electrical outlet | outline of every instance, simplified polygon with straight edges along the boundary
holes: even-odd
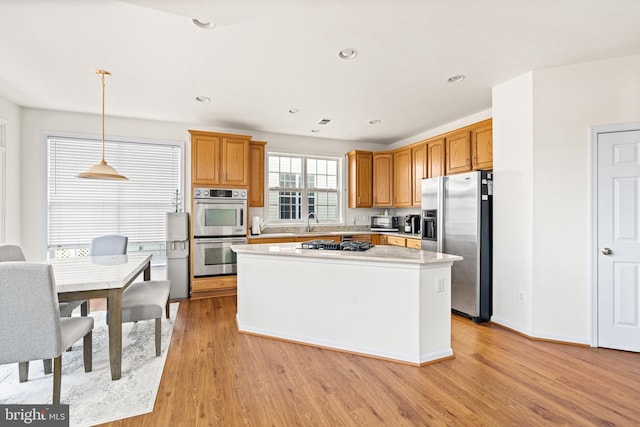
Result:
[[[523,303],[523,304],[526,303],[526,295],[524,291],[518,291],[517,294],[518,302]]]
[[[435,282],[435,289],[436,293],[443,293],[445,289],[444,280],[444,278],[442,277],[436,277]]]

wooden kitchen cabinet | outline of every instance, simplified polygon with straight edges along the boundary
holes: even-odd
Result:
[[[265,148],[266,142],[254,141],[249,142],[249,175],[248,198],[248,207],[264,207],[264,190],[265,168]]]
[[[197,299],[223,296],[236,295],[237,293],[237,275],[228,275],[224,276],[217,276],[197,278],[192,278],[191,299]]]
[[[192,185],[247,187],[249,183],[249,143],[251,136],[216,133],[188,130],[192,137],[191,161],[192,173]]]
[[[393,162],[394,164],[393,152],[377,152],[373,154],[373,206],[378,207],[393,207]]]
[[[406,247],[408,248],[417,249],[421,249],[421,240],[419,239],[411,238],[407,238],[406,241]]]
[[[411,147],[400,149],[394,152],[394,163],[393,167],[394,173],[394,207],[410,207],[412,203],[413,188],[412,187],[412,170]]]
[[[471,141],[472,147],[472,162],[474,170],[493,170],[492,133],[492,122],[475,127],[472,131]]]
[[[371,243],[374,245],[386,245],[386,236],[382,234],[372,234],[371,237]]]
[[[427,177],[432,178],[445,175],[445,143],[444,139],[439,139],[430,141],[427,144]]]
[[[446,175],[470,171],[472,170],[471,157],[471,132],[468,128],[460,132],[452,134],[446,137],[445,141],[446,153]]]
[[[355,150],[348,153],[348,158],[349,180],[348,187],[349,191],[348,198],[348,204],[349,208],[371,208],[373,204],[373,157],[372,152]]]
[[[421,183],[423,179],[428,177],[427,147],[427,143],[420,143],[420,144],[413,146],[411,150],[412,164],[412,169],[411,167],[413,185],[411,206],[417,207],[421,206]]]
[[[406,245],[406,241],[407,239],[403,237],[387,235],[386,238],[386,244],[389,245],[405,247]]]

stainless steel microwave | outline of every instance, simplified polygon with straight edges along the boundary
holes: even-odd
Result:
[[[371,231],[398,231],[399,221],[399,216],[381,215],[371,215]]]

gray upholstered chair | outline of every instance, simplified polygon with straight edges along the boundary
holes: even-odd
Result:
[[[0,244],[0,262],[9,262],[13,261],[26,262],[26,259],[22,250],[19,245],[5,244]],[[79,306],[81,306],[81,316],[87,316],[88,312],[88,300],[80,300],[78,301],[65,302],[59,303],[60,317],[70,317],[73,311]],[[44,372],[47,374],[52,372],[52,367],[50,358],[43,360],[44,368]],[[28,378],[28,370],[24,372],[20,371],[20,382],[25,382]]]
[[[5,244],[0,244],[0,262],[15,261],[27,261],[22,250],[19,245]],[[80,301],[63,302],[59,304],[60,315],[63,317],[69,317],[75,309],[79,306],[81,307],[81,316],[87,316],[88,312],[88,301],[84,300],[78,300]]]
[[[90,251],[90,256],[117,255],[124,255],[127,251],[128,237],[119,235],[107,235],[101,236],[92,239]]]
[[[61,354],[80,338],[84,338],[83,351],[85,372],[92,371],[92,332],[94,321],[92,317],[60,317],[55,281],[52,267],[48,264],[20,262],[0,262],[0,349],[0,364],[19,362],[20,376],[28,372],[29,360],[53,359],[53,404],[60,404],[61,380]]]
[[[161,322],[163,311],[167,312],[165,317],[169,318],[169,302],[170,282],[166,280],[154,281],[135,282],[126,289],[122,298],[122,323],[155,319],[155,339],[156,355],[161,356]],[[106,235],[92,239],[90,256],[111,255],[124,255],[127,251],[128,237],[119,235]],[[107,323],[109,317],[107,312]]]
[[[170,281],[166,280],[157,280],[153,281],[134,282],[123,294],[122,309],[122,322],[132,322],[144,320],[155,319],[155,340],[156,356],[160,356],[161,352],[161,324],[163,312],[166,312],[166,317],[169,318],[169,303]]]

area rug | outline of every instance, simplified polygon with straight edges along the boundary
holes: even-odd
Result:
[[[93,371],[85,374],[82,355],[82,339],[62,355],[61,403],[69,405],[70,426],[90,426],[152,412],[174,326],[179,303],[172,303],[170,309],[171,319],[162,318],[162,352],[160,357],[155,357],[155,320],[149,320],[123,324],[122,366],[121,380],[111,381],[108,353],[108,331],[105,321],[105,312],[101,311],[90,313],[95,319],[93,334]],[[42,361],[32,361],[30,365],[29,380],[23,384],[18,382],[18,364],[0,365],[0,404],[51,404],[53,381],[52,374],[44,375]]]

